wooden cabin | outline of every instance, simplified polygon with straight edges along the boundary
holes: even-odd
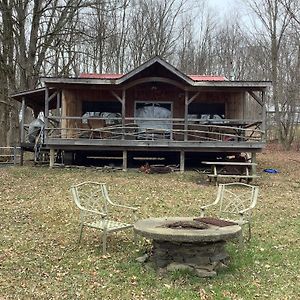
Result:
[[[52,166],[57,156],[62,156],[65,161],[76,163],[83,162],[91,157],[117,161],[118,159],[125,170],[130,162],[136,160],[146,161],[162,158],[179,164],[182,171],[185,169],[186,163],[192,156],[196,160],[206,154],[225,157],[233,154],[250,153],[254,161],[256,153],[262,150],[265,144],[265,93],[271,82],[251,81],[232,81],[220,76],[186,75],[159,57],[155,57],[126,74],[83,74],[77,78],[42,78],[45,88],[13,94],[14,99],[22,102],[21,146],[23,150],[42,149],[50,151],[50,165]],[[43,111],[44,125],[34,140],[28,141],[28,132],[29,124],[24,123],[24,110],[26,106],[32,107],[36,117]]]

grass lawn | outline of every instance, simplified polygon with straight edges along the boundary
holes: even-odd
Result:
[[[108,254],[104,257],[100,250],[100,236],[98,231],[86,229],[81,245],[77,246],[78,230],[78,211],[72,201],[69,189],[70,185],[88,180],[107,182],[111,197],[121,203],[140,206],[139,218],[169,216],[193,216],[198,215],[200,205],[212,202],[215,197],[216,187],[200,183],[206,180],[195,172],[164,174],[143,174],[135,171],[106,173],[91,169],[50,169],[46,167],[12,167],[0,169],[0,233],[0,299],[173,299],[300,299],[300,153],[267,151],[258,155],[258,172],[262,177],[253,182],[261,187],[257,207],[254,212],[253,239],[242,251],[234,244],[229,245],[229,250],[232,260],[230,268],[211,279],[199,278],[185,272],[176,272],[161,276],[134,260],[150,245],[144,242],[134,245],[131,231],[111,235],[108,241]],[[280,170],[280,174],[268,174],[261,171],[266,168],[275,168]]]

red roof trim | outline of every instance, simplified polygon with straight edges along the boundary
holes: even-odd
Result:
[[[222,76],[206,75],[187,75],[194,81],[227,81],[226,77]]]

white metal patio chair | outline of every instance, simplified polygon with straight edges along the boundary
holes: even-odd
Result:
[[[102,241],[103,253],[106,254],[107,244],[107,235],[110,233],[132,228],[133,224],[132,222],[136,220],[135,212],[137,211],[137,208],[114,203],[110,198],[105,183],[89,182],[85,182],[71,186],[71,191],[75,202],[80,211],[80,227],[79,244],[81,240],[84,226],[100,229],[102,232]],[[131,219],[131,223],[125,223],[120,220],[121,210],[126,209],[131,213],[126,214],[126,218]]]
[[[251,217],[253,208],[256,206],[258,195],[259,187],[250,185],[243,183],[229,183],[227,184],[219,184],[216,200],[212,203],[208,205],[201,206],[201,218],[203,218],[207,209],[213,206],[218,205],[218,217],[222,220],[230,221],[235,223],[240,225],[243,229],[244,225],[248,226],[248,236],[247,241],[250,241],[251,237]],[[243,240],[243,234],[241,234],[240,239],[241,244]]]

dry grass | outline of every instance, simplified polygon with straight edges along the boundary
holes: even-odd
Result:
[[[200,279],[189,274],[175,273],[162,277],[157,276],[153,270],[144,267],[135,261],[146,246],[145,242],[134,246],[131,233],[123,233],[112,236],[109,241],[109,255],[103,257],[99,249],[100,241],[98,231],[86,230],[81,246],[77,247],[78,229],[78,212],[72,202],[69,191],[69,185],[87,180],[107,182],[112,197],[122,203],[141,206],[139,218],[154,216],[197,215],[200,204],[212,201],[215,196],[215,187],[199,184],[199,180],[204,180],[195,171],[183,174],[145,175],[134,171],[128,172],[103,173],[92,169],[71,170],[55,169],[51,170],[46,167],[13,167],[0,169],[1,232],[0,241],[0,299],[247,299],[300,299],[299,253],[300,213],[300,154],[295,152],[283,152],[269,151],[258,155],[260,179],[254,182],[260,186],[259,203],[255,211],[252,242],[242,252],[233,244],[229,248],[232,258],[231,268],[212,279]],[[281,170],[279,174],[266,174],[261,170],[272,167]]]

